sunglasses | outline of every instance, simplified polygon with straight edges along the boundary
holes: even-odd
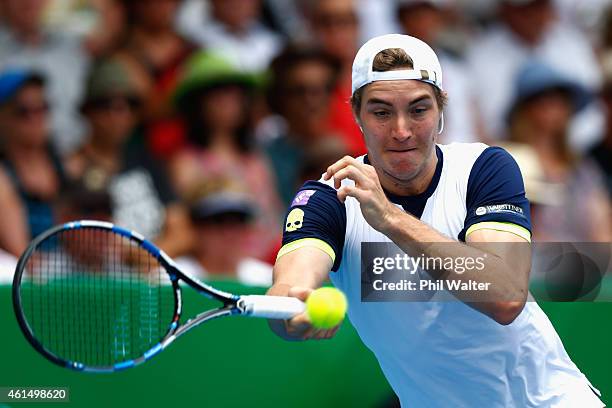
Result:
[[[26,119],[34,116],[47,114],[51,108],[47,102],[44,102],[39,104],[34,105],[20,104],[16,104],[12,110],[12,113],[15,118],[22,119]]]
[[[317,15],[314,22],[316,26],[326,29],[335,27],[339,27],[344,28],[348,27],[352,28],[358,24],[358,20],[357,16],[353,13],[338,13],[334,14],[330,13],[322,13]]]
[[[112,111],[121,111],[127,109],[134,111],[141,107],[141,100],[135,97],[111,97],[109,98],[101,98],[94,100],[89,103],[90,107],[97,110]]]
[[[333,86],[330,82],[326,84],[317,85],[307,84],[295,84],[297,85],[287,87],[286,91],[289,96],[298,97],[304,97],[309,95],[316,96],[328,96],[333,90]]]

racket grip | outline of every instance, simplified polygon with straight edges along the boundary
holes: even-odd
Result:
[[[239,306],[243,311],[243,314],[254,317],[274,319],[288,319],[305,311],[305,303],[298,299],[293,297],[272,296],[260,295],[246,295],[240,297]]]

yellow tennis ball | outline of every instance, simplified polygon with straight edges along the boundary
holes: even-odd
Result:
[[[334,327],[341,323],[345,315],[347,308],[347,301],[345,296],[340,290],[329,287],[323,287],[312,292],[306,300],[306,310],[313,326],[320,329],[329,329]]]

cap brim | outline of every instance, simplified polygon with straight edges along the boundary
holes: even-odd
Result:
[[[514,114],[520,106],[537,96],[553,90],[561,90],[566,92],[570,98],[574,113],[578,113],[591,103],[594,98],[594,94],[579,84],[568,81],[553,81],[546,83],[542,83],[526,92],[518,96],[516,96],[509,109],[505,119],[509,122]]]
[[[14,72],[2,80],[6,81],[0,88],[0,104],[4,104],[14,97],[17,92],[26,84],[33,83],[42,86],[45,84],[45,77],[35,72]]]
[[[178,85],[173,97],[173,105],[179,109],[183,109],[188,105],[192,98],[206,91],[217,87],[230,86],[235,85],[250,90],[257,88],[259,83],[255,75],[244,73],[234,73],[232,74],[222,75],[212,78],[195,78],[186,80]]]
[[[240,195],[228,193],[220,193],[201,199],[190,206],[190,214],[193,220],[204,220],[223,215],[231,215],[231,214],[244,216],[247,220],[254,218],[256,214],[256,210],[253,203],[246,197]]]

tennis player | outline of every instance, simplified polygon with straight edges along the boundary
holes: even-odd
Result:
[[[348,317],[367,346],[375,353],[383,372],[404,406],[419,407],[603,407],[596,390],[571,360],[549,320],[535,302],[527,302],[530,265],[530,230],[529,207],[518,165],[504,149],[479,144],[436,144],[437,136],[443,129],[443,109],[446,103],[440,64],[433,50],[423,42],[410,36],[391,34],[370,39],[357,53],[352,68],[352,105],[355,118],[363,133],[368,153],[360,158],[345,157],[330,166],[320,181],[307,182],[297,194],[287,214],[282,248],[277,257],[270,295],[294,296],[303,300],[329,277],[334,285],[346,293],[349,303]],[[428,271],[434,279],[490,284],[478,302],[471,302],[456,290],[457,302],[361,302],[361,244],[365,242],[392,242],[407,253],[415,250],[427,257],[477,257],[485,251],[484,273],[473,270],[462,273]],[[333,336],[336,330],[316,330],[304,313],[288,321],[270,321],[270,326],[280,336],[289,340],[324,339]]]

